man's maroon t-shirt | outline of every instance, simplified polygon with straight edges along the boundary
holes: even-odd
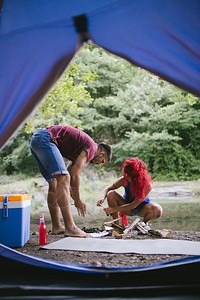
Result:
[[[88,135],[82,131],[72,127],[66,126],[51,126],[46,128],[49,131],[52,141],[56,144],[62,155],[64,157],[74,162],[81,152],[84,150],[86,151],[88,155],[87,162],[91,161],[94,157],[96,155],[98,146],[97,145],[89,135]]]

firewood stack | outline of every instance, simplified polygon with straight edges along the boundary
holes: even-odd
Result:
[[[121,218],[117,218],[119,219],[112,220],[104,223],[102,229],[105,230],[109,231],[111,236],[119,239],[126,238],[135,237],[138,233],[139,232],[145,235],[149,235],[153,237],[160,238],[168,238],[172,237],[172,233],[171,230],[166,229],[160,230],[151,230],[153,229],[147,230],[144,228],[139,224],[140,218],[135,219],[132,224],[128,227],[127,228],[121,225],[116,224],[116,220],[117,221]],[[138,230],[133,230],[136,229]]]

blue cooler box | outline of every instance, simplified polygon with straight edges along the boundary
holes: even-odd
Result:
[[[0,243],[9,247],[23,247],[25,243],[29,240],[30,236],[30,196],[27,194],[18,194],[14,195],[0,195]]]

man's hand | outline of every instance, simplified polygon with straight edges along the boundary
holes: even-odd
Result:
[[[102,204],[103,204],[105,199],[101,198],[103,199],[98,200],[97,202],[97,206],[102,206]]]
[[[86,207],[85,203],[84,203],[80,200],[75,202],[75,206],[77,209],[79,216],[85,217],[86,213]]]

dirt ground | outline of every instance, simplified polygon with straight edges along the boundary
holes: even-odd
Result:
[[[127,254],[104,253],[94,252],[87,252],[59,250],[46,250],[42,249],[39,245],[39,237],[37,232],[32,232],[30,235],[30,240],[21,248],[16,248],[14,249],[25,254],[56,261],[60,261],[68,263],[77,264],[98,266],[102,266],[129,267],[151,265],[156,264],[162,262],[174,260],[189,257],[186,255],[147,255],[131,253]],[[200,232],[190,231],[173,231],[171,239],[181,240],[200,241]],[[47,233],[47,244],[58,240],[64,238],[63,234],[61,235],[52,235],[49,233]],[[155,238],[147,235],[139,235],[136,233],[132,239],[142,239]],[[100,230],[97,228],[84,228],[82,229],[88,232],[97,232]],[[110,236],[100,238],[111,238]]]

